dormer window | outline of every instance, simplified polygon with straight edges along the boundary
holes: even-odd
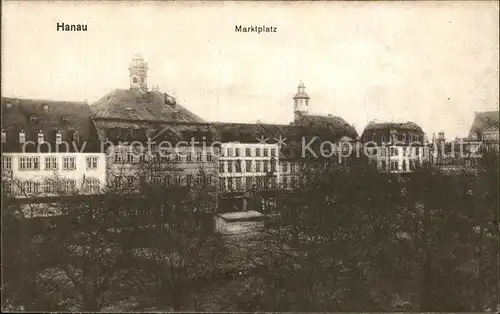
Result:
[[[43,104],[42,108],[43,106],[43,110],[46,114],[48,112],[48,108],[49,109],[47,104]]]
[[[39,144],[44,142],[44,134],[42,130],[39,130],[38,135],[38,142]]]
[[[2,129],[1,132],[1,141],[2,145],[4,143],[6,143],[7,139],[6,131]]]
[[[19,134],[19,142],[20,144],[24,144],[26,140],[26,136],[24,130],[21,130]]]
[[[31,123],[36,123],[37,121],[37,117],[35,116],[30,116],[30,119]]]
[[[57,131],[56,134],[56,144],[58,145],[62,143],[62,135],[60,131]]]

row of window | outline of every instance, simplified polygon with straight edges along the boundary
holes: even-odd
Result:
[[[37,142],[40,144],[45,142],[45,138],[43,130],[40,130],[37,135]],[[59,131],[55,131],[55,143],[58,144],[62,144],[62,133]],[[19,143],[24,144],[22,143],[26,143],[26,134],[22,129],[19,133]],[[75,142],[79,142],[80,138],[79,132],[77,131],[72,131],[72,134],[70,138]],[[1,142],[2,144],[7,143],[7,132],[3,130],[2,129],[1,136]]]
[[[31,157],[19,157],[18,164],[20,171],[35,171],[40,170],[41,164],[41,158],[38,156],[33,156]],[[42,159],[44,163],[44,169],[49,171],[58,170],[59,168],[58,158],[55,156],[47,156]],[[62,157],[62,170],[76,170],[76,157],[72,156],[68,156],[66,157]],[[86,159],[86,170],[93,170],[97,169],[98,165],[98,156],[87,156]],[[12,156],[2,156],[2,170],[12,170]]]
[[[180,154],[175,154],[165,153],[156,155],[154,154],[140,154],[132,152],[128,152],[124,153],[119,152],[114,154],[114,163],[124,163],[122,162],[130,163],[140,163],[148,161],[153,162],[157,162],[159,157],[161,162],[167,162],[171,161],[178,162],[194,162],[192,153]],[[197,152],[195,162],[204,162],[202,161],[210,162],[213,160],[213,156],[211,152],[207,152],[204,154],[201,152]]]
[[[223,177],[219,178],[219,190],[230,190],[228,191],[237,190],[249,190],[253,188],[276,188],[278,182],[276,177],[268,178],[264,176],[259,177],[229,177],[225,178]]]
[[[194,176],[192,175],[188,174],[184,176],[177,176],[173,177],[167,176],[155,176],[147,179],[145,183],[157,186],[194,186],[192,185],[200,186],[204,185],[209,186],[213,186],[214,175],[210,174],[204,175],[205,176],[199,175]],[[114,180],[115,187],[120,189],[129,188],[136,188],[140,183],[138,178],[134,176],[127,176],[123,178],[118,178]]]
[[[372,134],[370,137],[369,135],[364,137],[363,140],[365,142],[373,141],[374,142],[387,142],[388,140],[394,142],[398,141],[403,142],[409,141],[412,142],[422,142],[424,138],[420,135],[414,134],[398,133],[400,134],[391,134],[391,136],[380,135]]]
[[[241,149],[243,148],[236,148],[229,147],[225,148],[222,148],[221,152],[221,156],[228,157],[267,157],[272,156],[276,157],[277,155],[277,148],[245,148],[244,153],[244,155],[242,155],[243,150]]]
[[[57,181],[48,179],[42,182],[36,181],[23,181],[18,183],[14,183],[10,181],[3,181],[3,186],[7,194],[18,194],[24,196],[43,194],[59,194],[61,193],[68,194],[76,192],[76,180],[72,179],[66,179]],[[100,189],[100,181],[96,178],[88,178],[84,180],[82,187],[82,191],[86,193],[97,193]]]
[[[388,155],[392,157],[395,156],[399,156],[400,152],[399,148],[397,147],[390,147],[388,152],[386,148],[379,149],[377,148],[370,148],[368,149],[368,153],[373,156],[376,156],[380,151],[380,157],[387,157]],[[419,156],[420,154],[420,148],[416,147],[402,147],[402,156]]]
[[[409,160],[408,164],[404,159],[402,163],[402,167],[401,171],[410,171],[415,170],[417,163],[413,160]],[[389,166],[389,170],[392,171],[399,171],[399,162],[397,161],[390,161]],[[387,167],[387,163],[384,159],[381,163],[381,169],[384,171],[388,170]]]
[[[245,166],[243,170],[242,165],[242,160],[237,160],[235,161],[219,161],[219,172],[222,173],[227,172],[227,173],[258,172],[267,172],[269,171],[276,172],[276,168],[277,162],[266,161],[260,160],[246,160],[244,164]]]

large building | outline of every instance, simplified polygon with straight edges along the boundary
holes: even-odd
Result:
[[[45,177],[56,177],[64,182],[59,185],[66,193],[80,187],[82,191],[135,192],[156,183],[160,184],[197,186],[210,192],[217,200],[219,209],[226,207],[244,208],[243,199],[248,196],[248,191],[271,195],[277,189],[292,189],[298,184],[300,171],[305,159],[312,160],[325,158],[324,151],[325,146],[332,151],[326,156],[342,164],[342,159],[337,158],[334,144],[340,141],[356,141],[358,136],[355,129],[342,118],[330,115],[315,115],[310,113],[310,98],[303,83],[299,84],[290,106],[294,113],[294,120],[289,124],[239,123],[208,122],[179,104],[173,96],[148,87],[148,63],[139,55],[135,55],[128,67],[130,83],[128,88],[113,90],[91,105],[76,103],[2,98],[2,147],[5,153],[2,157],[2,166],[7,178],[20,178],[22,194],[33,195],[53,191]],[[37,151],[31,145],[27,151],[20,148],[29,141],[39,144],[51,142],[55,148],[66,142],[76,143],[67,152]]]
[[[244,191],[253,190],[272,190],[278,188],[292,188],[296,181],[295,177],[303,156],[301,152],[303,142],[311,143],[309,151],[318,151],[323,142],[338,142],[341,138],[354,140],[358,137],[355,129],[341,118],[333,116],[313,115],[309,113],[309,97],[302,81],[297,88],[297,92],[293,98],[294,121],[289,124],[209,123],[180,105],[175,98],[168,94],[159,92],[157,88],[149,90],[147,82],[148,64],[140,55],[135,55],[129,66],[130,85],[128,89],[117,89],[104,96],[91,106],[93,118],[99,139],[106,144],[106,152],[108,156],[108,175],[110,186],[117,185],[123,189],[123,181],[137,180],[141,177],[136,171],[143,171],[142,164],[155,157],[147,157],[154,151],[158,151],[157,145],[162,142],[169,143],[171,155],[160,157],[159,162],[169,165],[160,176],[172,184],[188,184],[192,181],[191,176],[197,176],[193,169],[209,174],[211,187],[216,189],[220,199],[234,200],[243,197]],[[179,148],[176,143],[199,143]],[[166,179],[172,175],[167,173],[176,173],[174,180]],[[241,207],[240,201],[231,206]],[[138,145],[142,149],[138,153]]]
[[[418,125],[413,122],[397,123],[391,122],[389,123],[372,121],[367,125],[362,134],[361,139],[364,144],[366,154],[370,161],[375,164],[378,170],[382,172],[395,173],[407,173],[411,172],[424,162],[428,161],[429,152],[429,148],[425,141],[425,135],[422,129]]]
[[[90,115],[89,105],[85,103],[12,98],[2,98],[2,127],[1,134],[2,156],[2,181],[4,191],[17,198],[21,198],[37,196],[53,196],[63,194],[85,193],[90,194],[99,193],[106,182],[106,167],[104,154],[100,152],[100,145]]]

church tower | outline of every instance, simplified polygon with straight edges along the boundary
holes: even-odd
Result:
[[[297,88],[297,92],[293,98],[294,100],[294,120],[296,121],[300,120],[300,116],[307,115],[309,110],[309,100],[310,98],[305,91],[305,86],[301,81]]]
[[[147,77],[148,65],[140,54],[136,54],[130,63],[129,68],[130,84],[130,88],[134,90],[147,91]]]

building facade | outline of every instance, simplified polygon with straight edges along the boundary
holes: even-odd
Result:
[[[41,196],[55,196],[63,194],[99,194],[106,182],[106,165],[105,156],[100,150],[100,146],[92,123],[88,104],[71,102],[10,98],[2,98],[2,180],[4,191],[15,198],[25,198]]]
[[[416,124],[412,122],[400,123],[382,123],[370,122],[365,129],[361,137],[364,144],[364,151],[370,162],[374,164],[380,172],[395,173],[408,173],[413,171],[418,167],[429,160],[429,147],[425,141],[425,135],[421,128]]]

